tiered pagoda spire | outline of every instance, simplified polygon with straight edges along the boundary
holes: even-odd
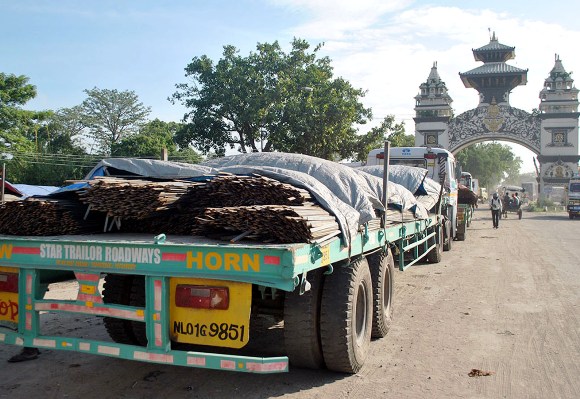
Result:
[[[452,111],[451,104],[453,101],[448,92],[445,82],[442,81],[437,70],[437,62],[434,62],[426,82],[422,83],[420,86],[420,93],[415,97],[416,103],[415,112],[416,110],[416,118],[448,118],[452,116]]]
[[[515,58],[515,47],[509,46],[499,43],[494,32],[488,44],[482,47],[476,49],[472,49],[475,60],[483,62],[484,65],[463,73],[460,73],[460,77],[466,88],[475,88],[479,93],[480,99],[479,106],[485,106],[491,104],[504,104],[509,105],[509,95],[512,90],[519,85],[525,85],[527,82],[527,69],[524,70],[507,64],[506,61]]]
[[[578,94],[579,90],[575,87],[571,74],[566,71],[558,54],[555,54],[555,64],[550,73],[549,77],[545,79],[544,86],[540,93],[540,111],[545,114],[564,113],[573,113],[578,111]]]

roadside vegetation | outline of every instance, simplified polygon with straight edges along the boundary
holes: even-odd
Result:
[[[205,55],[195,56],[185,68],[186,83],[177,83],[167,100],[185,105],[187,111],[181,121],[150,120],[151,108],[142,103],[136,92],[128,90],[94,88],[83,90],[86,96],[82,103],[69,108],[35,111],[25,109],[26,104],[37,96],[37,89],[26,76],[0,72],[0,161],[6,165],[8,182],[43,185],[61,185],[67,179],[81,179],[103,157],[124,157],[159,158],[162,150],[166,148],[170,160],[192,163],[200,162],[204,158],[234,153],[279,151],[305,154],[336,161],[365,161],[370,149],[382,147],[384,140],[390,140],[392,146],[414,146],[414,135],[406,133],[404,123],[396,123],[394,115],[389,115],[374,123],[372,110],[363,105],[366,89],[353,87],[346,79],[334,76],[332,60],[321,55],[322,45],[313,47],[304,40],[294,39],[288,51],[284,51],[278,42],[257,44],[255,51],[243,56],[234,46],[224,46],[221,58],[215,61]],[[479,176],[482,187],[489,187],[503,175],[515,176],[522,161],[513,155],[508,147],[492,143],[471,146],[460,153],[457,158],[463,169]]]

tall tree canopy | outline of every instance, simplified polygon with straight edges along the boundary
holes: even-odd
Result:
[[[138,132],[139,128],[145,123],[147,118],[151,111],[150,107],[144,106],[139,100],[134,91],[124,91],[120,92],[116,90],[98,89],[96,87],[90,90],[85,90],[87,97],[83,102],[81,106],[82,122],[89,130],[90,135],[98,146],[98,151],[105,154],[115,155],[112,151],[115,145],[122,139]]]
[[[392,147],[414,146],[414,136],[405,134],[404,122],[399,123],[395,123],[395,119],[394,115],[390,115],[385,117],[379,126],[373,128],[367,133],[358,137],[355,147],[355,155],[354,160],[363,162],[367,160],[368,154],[372,149],[383,148],[385,140],[389,140]]]
[[[179,130],[183,128],[183,124],[172,122],[164,122],[156,119],[145,124],[138,133],[122,140],[113,146],[114,154],[121,156],[151,158],[159,158],[163,149],[167,149],[170,158],[191,163],[197,163],[201,161],[202,157],[190,148],[180,149],[174,141],[174,138]]]
[[[474,178],[478,178],[481,187],[486,187],[492,190],[505,179],[512,178],[519,175],[522,160],[514,154],[509,146],[492,142],[472,145],[458,152],[456,158],[463,171],[471,173]]]
[[[241,56],[234,46],[224,46],[223,57],[216,63],[206,56],[195,57],[185,70],[192,83],[176,84],[177,90],[170,99],[183,103],[188,110],[183,119],[188,124],[177,136],[178,143],[184,146],[191,144],[206,154],[211,151],[223,155],[228,147],[242,152],[277,151],[301,153],[332,159],[350,158],[356,153],[359,139],[354,125],[367,123],[372,113],[358,101],[366,94],[363,90],[354,88],[349,82],[341,78],[334,78],[330,58],[318,56],[320,45],[309,51],[310,46],[305,40],[293,39],[291,51],[285,53],[277,42],[257,45],[257,50],[246,57]]]
[[[30,150],[34,149],[34,143],[27,139],[26,134],[35,131],[38,127],[38,121],[44,118],[46,114],[21,109],[21,106],[25,104],[36,96],[36,87],[28,83],[29,78],[23,75],[19,76],[12,74],[0,73],[0,156],[6,159],[8,153],[12,155],[18,152]]]

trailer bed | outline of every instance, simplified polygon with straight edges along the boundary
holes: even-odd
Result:
[[[256,285],[290,292],[297,289],[308,290],[307,272],[323,267],[332,271],[332,264],[393,245],[408,249],[413,246],[410,242],[424,243],[428,237],[424,233],[437,222],[437,218],[415,219],[410,214],[390,213],[383,229],[378,219],[366,225],[353,237],[349,246],[344,246],[340,238],[336,237],[324,243],[268,244],[249,241],[231,242],[195,236],[174,236],[138,234],[109,234],[36,237],[0,236],[0,274],[8,284],[17,277],[18,292],[0,292],[4,312],[0,319],[11,328],[0,328],[0,342],[15,345],[74,351],[149,362],[195,367],[263,373],[288,371],[288,357],[259,357],[177,350],[173,349],[170,328],[170,317],[172,280],[192,278],[211,281],[220,280],[248,286]],[[95,316],[116,318],[144,324],[149,338],[147,346],[132,345],[79,338],[41,335],[40,313],[45,311],[75,313]],[[109,273],[143,276],[146,295],[144,306],[133,306],[104,303],[98,286],[101,279]],[[78,280],[79,288],[76,300],[44,300],[45,285],[59,276],[66,279],[67,275]],[[186,325],[177,327],[181,332],[186,333]]]

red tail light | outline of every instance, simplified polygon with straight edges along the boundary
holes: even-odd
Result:
[[[384,152],[380,153],[379,152],[376,156],[377,159],[384,159]]]
[[[214,309],[225,310],[229,308],[229,289],[226,287],[199,286],[193,285],[177,285],[175,296],[175,305],[179,307],[195,308],[200,309]]]
[[[436,159],[437,157],[437,155],[433,153],[428,153],[424,155],[424,158],[427,159]]]
[[[18,273],[0,273],[0,292],[7,292],[18,293]]]

